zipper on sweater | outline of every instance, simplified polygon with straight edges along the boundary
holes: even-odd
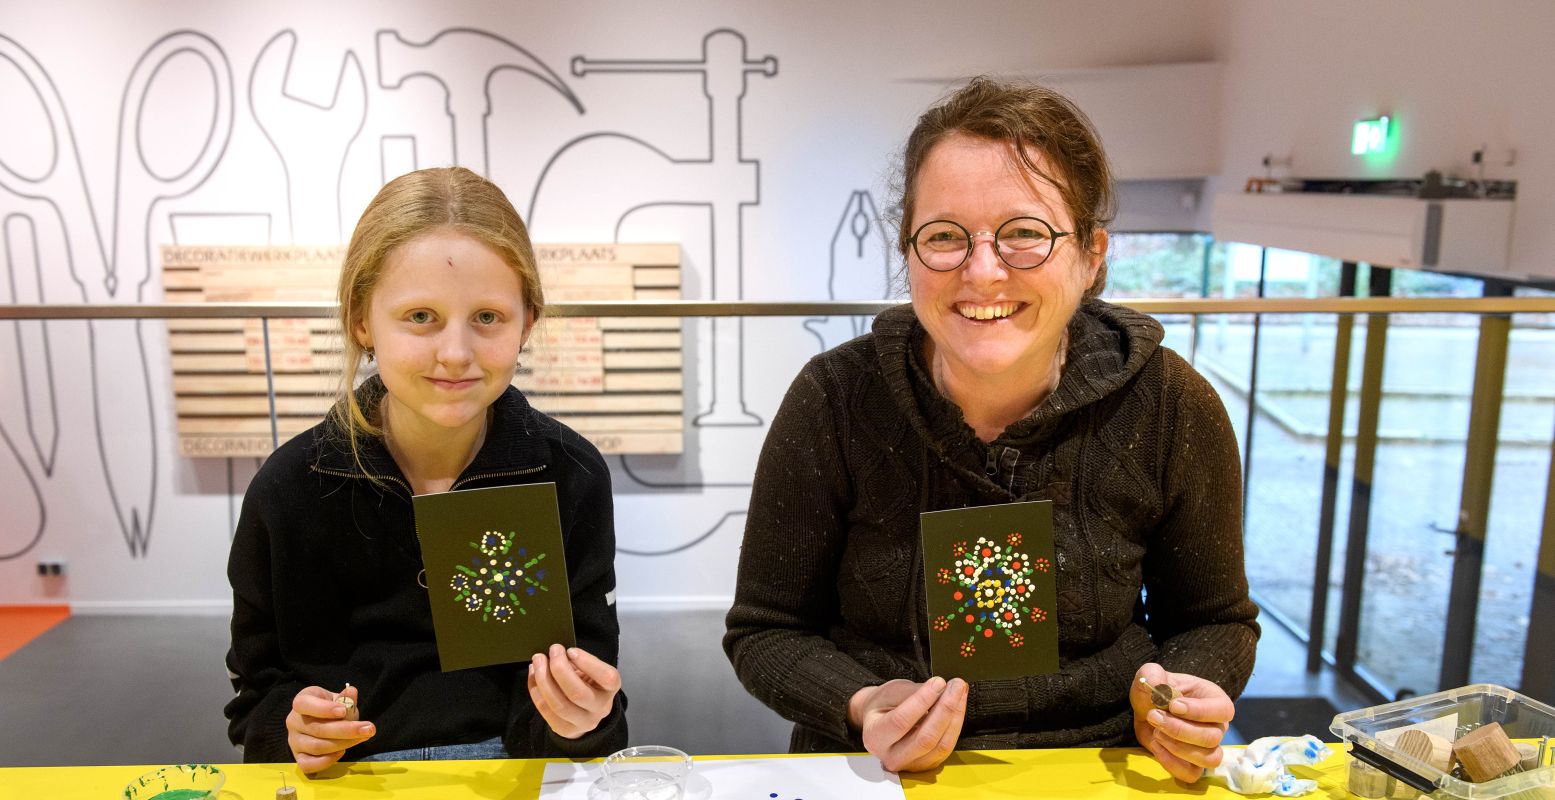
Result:
[[[996,484],[1002,483],[1006,485],[1007,491],[1013,495],[1013,485],[1015,478],[1015,468],[1021,453],[1016,449],[1006,446],[991,446],[986,449],[985,470],[985,475]]]
[[[310,464],[311,469],[319,473],[338,477],[358,479],[364,478],[392,483],[397,485],[404,489],[407,497],[414,497],[414,492],[406,481],[390,475],[374,475],[363,472],[349,472],[333,470]]]
[[[407,496],[414,497],[414,492],[405,480],[389,475],[376,475],[365,473],[356,473],[333,470],[315,466],[311,467],[317,472],[334,476],[349,478],[365,478],[393,483],[404,489]],[[449,491],[456,490],[462,485],[478,480],[491,478],[521,476],[545,470],[549,465],[542,465],[525,469],[482,473],[461,478],[451,485]]]
[[[461,486],[477,480],[501,477],[511,477],[532,474],[546,469],[549,465],[543,464],[535,467],[519,470],[502,471],[477,474],[456,480],[451,486],[449,491],[456,490]]]

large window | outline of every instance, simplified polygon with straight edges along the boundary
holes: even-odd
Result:
[[[1387,690],[1434,691],[1438,681],[1460,497],[1480,319],[1477,315],[1402,314],[1389,317],[1359,632],[1357,662]],[[1166,318],[1167,344],[1190,358],[1221,394],[1244,453],[1251,452],[1247,481],[1246,553],[1250,584],[1267,611],[1303,635],[1309,632],[1338,316],[1268,314]],[[1516,687],[1520,678],[1555,416],[1555,315],[1519,315],[1513,321],[1471,678]],[[1198,234],[1120,234],[1113,236],[1108,297],[1253,297],[1261,290],[1266,297],[1333,297],[1339,291],[1340,263],[1303,253],[1213,242]],[[1338,626],[1367,319],[1362,315],[1353,326],[1331,573],[1320,590],[1329,592],[1325,647],[1333,649]],[[1476,297],[1484,291],[1480,279],[1393,269],[1391,292],[1396,297]],[[1370,272],[1364,263],[1358,271],[1358,293],[1365,295]]]

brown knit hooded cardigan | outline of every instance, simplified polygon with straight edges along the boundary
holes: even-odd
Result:
[[[1259,632],[1243,569],[1239,451],[1225,411],[1213,388],[1176,353],[1161,346],[1162,326],[1146,315],[1095,300],[1083,304],[1070,323],[1068,357],[1058,386],[1038,408],[987,445],[978,441],[957,407],[934,388],[922,356],[925,332],[908,305],[884,311],[868,334],[813,358],[793,382],[767,435],[758,465],[724,646],[742,683],[753,695],[795,723],[792,751],[862,751],[860,736],[846,724],[847,700],[860,688],[895,678],[929,679],[919,512],[1027,500],[1053,501],[1060,670],[1054,674],[973,683],[958,749],[1134,745],[1128,694],[1135,670],[1148,661],[1213,680],[1235,699],[1250,676]]]

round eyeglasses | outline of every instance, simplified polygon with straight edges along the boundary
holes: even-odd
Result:
[[[976,236],[988,235],[993,237],[995,252],[1003,263],[1014,269],[1027,270],[1040,266],[1050,257],[1059,239],[1074,233],[1056,231],[1047,221],[1034,217],[1015,217],[1001,224],[995,232],[981,231],[972,234],[963,226],[951,220],[932,220],[919,227],[909,241],[919,260],[931,270],[942,272],[954,271],[965,263],[970,255]]]

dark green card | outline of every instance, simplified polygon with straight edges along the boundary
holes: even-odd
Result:
[[[527,660],[556,642],[571,647],[575,642],[566,567],[554,482],[456,491],[414,496],[413,503],[441,667],[445,671]]]
[[[1009,678],[1057,672],[1058,666],[1055,569],[1051,501],[1013,503],[924,513],[920,515],[932,672],[945,678],[960,677],[968,681]]]

